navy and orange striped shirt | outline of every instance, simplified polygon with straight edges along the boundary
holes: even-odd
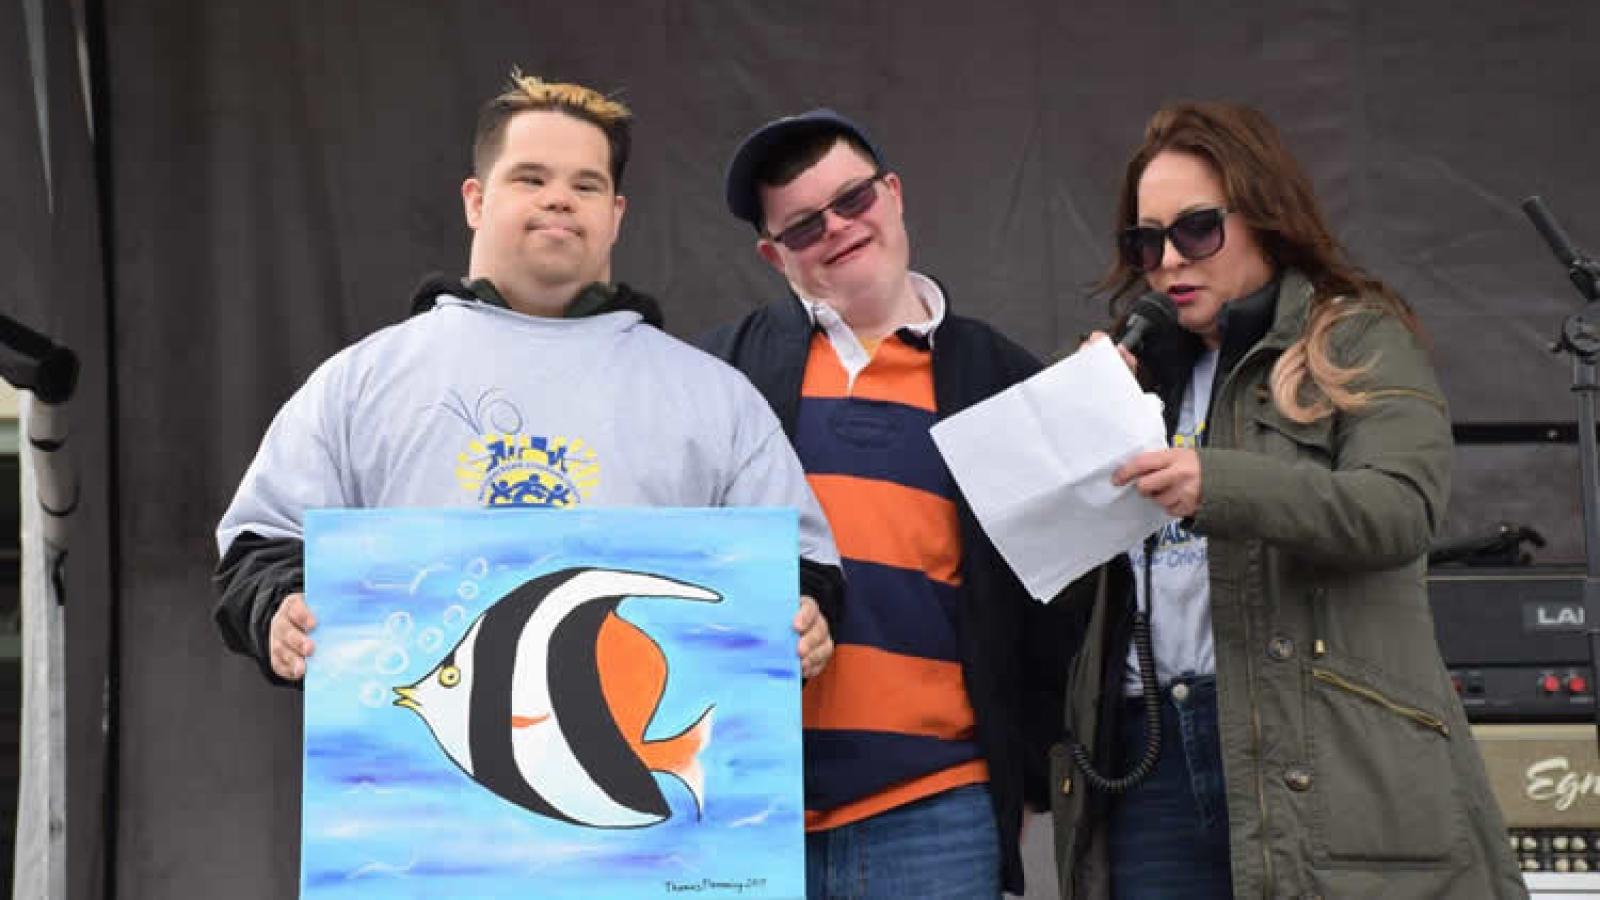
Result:
[[[825,333],[812,335],[794,437],[797,453],[834,532],[847,578],[844,621],[832,623],[836,650],[827,668],[803,689],[807,830],[817,831],[841,826],[955,787],[988,781],[987,769],[974,739],[974,718],[960,664],[958,590],[962,555],[954,483],[928,433],[936,418],[931,353],[892,335],[883,340],[867,365],[852,379]]]

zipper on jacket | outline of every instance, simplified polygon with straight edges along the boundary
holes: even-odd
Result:
[[[1262,833],[1269,833],[1269,810],[1266,797],[1265,780],[1265,763],[1261,749],[1263,743],[1261,721],[1252,653],[1245,652],[1245,659],[1250,708],[1252,753],[1255,759],[1256,789]],[[1269,842],[1261,841],[1264,867],[1263,898],[1270,900],[1274,880],[1271,854]],[[1246,608],[1243,612],[1246,648],[1255,646],[1250,611]]]
[[[1327,614],[1327,591],[1325,587],[1318,585],[1313,587],[1310,593],[1310,601],[1312,609],[1313,634],[1312,639],[1312,658],[1320,658],[1326,655],[1328,650],[1326,637],[1329,633]]]
[[[1263,740],[1253,652],[1243,653],[1250,711],[1251,749],[1254,760],[1257,800],[1262,832],[1269,833],[1269,811],[1266,794],[1265,763],[1262,752]],[[1253,359],[1269,352],[1259,343],[1246,353],[1224,377],[1222,384],[1213,392],[1212,409],[1216,409],[1218,401],[1236,392],[1236,383]],[[1243,403],[1233,402],[1233,431],[1222,443],[1214,444],[1208,440],[1204,443],[1209,446],[1238,447],[1244,430]],[[1261,887],[1263,900],[1271,900],[1274,881],[1273,866],[1270,847],[1268,841],[1260,841],[1263,863],[1263,882]],[[1241,610],[1246,648],[1255,646],[1251,612],[1247,604]],[[1208,429],[1207,438],[1215,436],[1215,432]]]
[[[1314,583],[1309,592],[1309,599],[1311,618],[1311,655],[1313,659],[1320,659],[1328,653],[1327,636],[1330,632],[1327,615],[1327,590],[1321,583]]]
[[[1267,597],[1275,612],[1281,609],[1280,574],[1280,554],[1276,547],[1266,544],[1264,548],[1266,564],[1265,564],[1267,581],[1266,585]]]
[[[1449,737],[1449,729],[1445,722],[1438,717],[1417,708],[1396,702],[1378,691],[1352,682],[1328,670],[1312,667],[1313,678],[1364,698],[1434,731],[1445,737]]]
[[[1326,617],[1325,590],[1319,586],[1312,589],[1310,593],[1311,619],[1311,645],[1313,658],[1320,658],[1327,653],[1327,644],[1324,636],[1328,633]],[[1268,599],[1275,610],[1281,610],[1282,592],[1281,552],[1275,546],[1267,545],[1265,549]]]

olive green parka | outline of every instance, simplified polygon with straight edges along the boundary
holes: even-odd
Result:
[[[1349,386],[1368,395],[1366,406],[1301,425],[1285,416],[1270,398],[1272,365],[1305,328],[1313,287],[1292,270],[1283,274],[1277,296],[1264,292],[1259,310],[1224,308],[1222,354],[1200,462],[1202,495],[1191,528],[1207,537],[1219,710],[1235,897],[1414,900],[1526,897],[1479,754],[1438,651],[1424,582],[1426,552],[1445,511],[1452,452],[1450,421],[1426,353],[1400,319],[1360,300],[1338,300],[1357,306],[1329,335],[1336,363],[1367,367]],[[1087,745],[1102,772],[1127,770],[1111,742],[1133,608],[1128,565],[1121,559],[1084,578],[1056,602],[1093,602],[1088,636],[1071,665],[1065,715],[1067,739],[1052,750],[1053,806],[1062,897],[1083,900],[1111,897],[1105,823],[1107,800],[1072,769],[1065,747],[1073,739]],[[1186,360],[1157,388],[1178,397],[1189,374]]]

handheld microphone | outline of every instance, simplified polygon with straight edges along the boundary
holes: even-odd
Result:
[[[1137,354],[1139,346],[1150,330],[1175,324],[1177,320],[1177,312],[1174,302],[1165,294],[1152,291],[1141,296],[1132,306],[1122,332],[1117,339],[1117,345]]]

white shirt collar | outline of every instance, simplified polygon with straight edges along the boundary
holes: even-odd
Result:
[[[852,389],[856,377],[870,362],[870,355],[840,314],[825,302],[808,298],[795,291],[814,325],[823,329],[848,375],[848,386]],[[947,309],[947,301],[941,288],[933,279],[913,270],[907,274],[912,288],[928,315],[927,320],[902,324],[894,330],[905,329],[927,341],[929,348],[933,345],[935,331],[944,320]]]
[[[933,333],[942,323],[947,311],[947,301],[943,291],[935,280],[919,272],[909,271],[908,278],[913,290],[929,314],[927,319],[920,322],[904,323],[895,329],[904,328],[921,337],[928,339],[931,346]],[[824,301],[810,299],[796,289],[796,294],[814,324],[827,328],[835,323],[848,329],[840,315]]]

